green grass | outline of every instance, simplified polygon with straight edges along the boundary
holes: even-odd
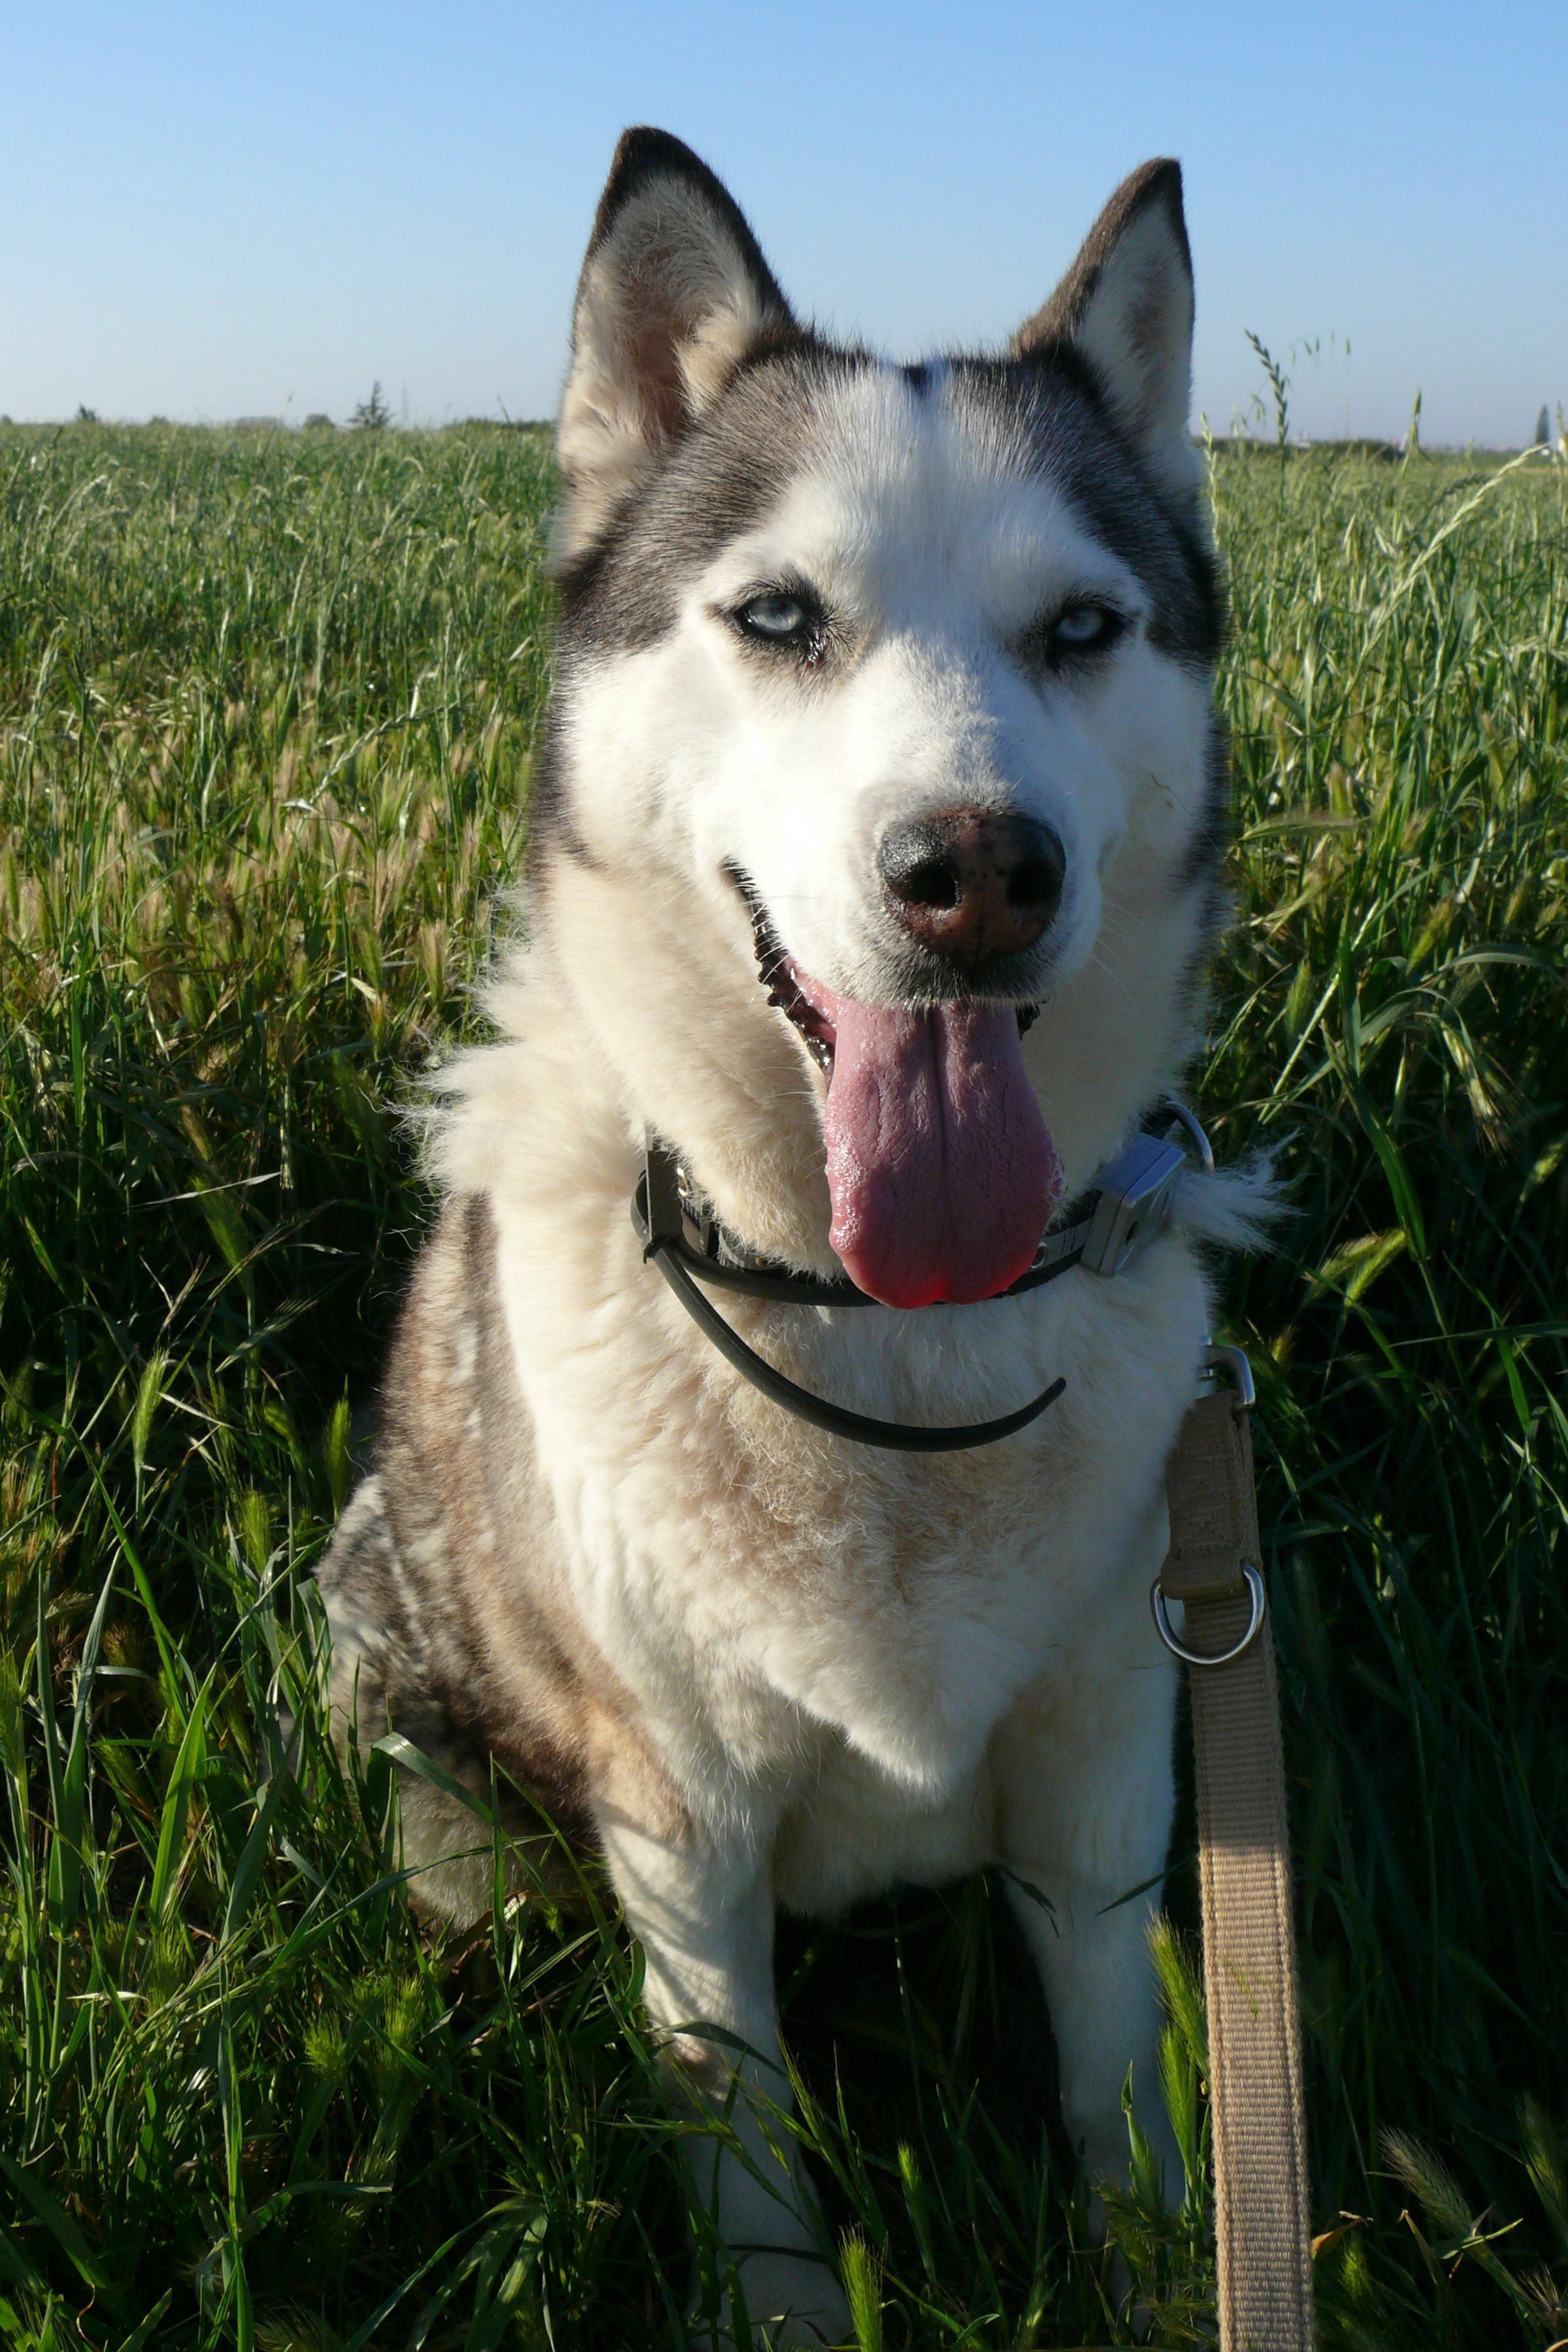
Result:
[[[350,1476],[351,1438],[426,1208],[393,1107],[437,1042],[475,1024],[468,992],[525,840],[528,752],[546,673],[548,446],[535,433],[291,436],[82,427],[0,431],[0,1758],[10,1801],[0,1915],[0,2345],[608,2347],[678,2344],[686,2285],[679,2142],[651,2086],[632,1955],[593,1889],[432,1945],[412,1927],[399,1881],[389,1771],[343,1780],[320,1725],[321,1618],[308,1578]],[[1237,736],[1237,906],[1198,1092],[1226,1151],[1277,1145],[1296,1207],[1277,1255],[1229,1273],[1229,1312],[1260,1370],[1263,1513],[1281,1646],[1299,1853],[1323,2341],[1373,2352],[1546,2345],[1568,2336],[1568,1438],[1563,1274],[1568,1258],[1568,512],[1562,468],[1224,457],[1214,486],[1237,611],[1222,691]],[[781,1937],[781,1980],[819,2176],[848,2258],[862,2347],[1057,2346],[1131,2340],[1103,2311],[1072,2185],[1048,2137],[1050,2042],[1004,1911],[983,1884]],[[1166,2344],[1212,2337],[1207,2213],[1200,2187],[1173,2215],[1131,2193],[1115,2224]],[[1197,2154],[1202,2037],[1191,2019],[1191,1835],[1172,1876],[1170,2096]],[[279,1771],[279,1704],[300,1718],[299,1773]]]

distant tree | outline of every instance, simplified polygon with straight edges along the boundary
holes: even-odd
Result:
[[[353,429],[380,431],[387,428],[392,423],[391,412],[383,397],[380,380],[374,384],[370,398],[356,405],[350,419]]]
[[[1544,402],[1540,408],[1535,430],[1534,442],[1536,446],[1543,446],[1549,445],[1551,437],[1549,411]]]
[[[334,420],[328,415],[322,412],[314,412],[304,417],[304,430],[335,430]],[[361,421],[356,415],[356,422]]]
[[[76,420],[78,423],[97,425],[100,421],[98,411],[83,404],[79,405]]]

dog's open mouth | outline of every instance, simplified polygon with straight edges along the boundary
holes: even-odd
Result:
[[[829,1242],[856,1286],[888,1305],[908,1307],[984,1299],[1005,1289],[1028,1267],[1063,1186],[1061,1166],[1022,1062],[1018,1038],[1038,1009],[976,998],[912,1009],[876,1005],[837,993],[805,971],[785,950],[750,879],[730,869],[750,915],[760,978],[773,1004],[792,1023],[827,1080],[823,1116],[826,1172],[833,1213]]]

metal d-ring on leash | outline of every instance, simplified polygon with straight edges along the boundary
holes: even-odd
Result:
[[[1236,1643],[1218,1653],[1201,1653],[1185,1646],[1171,1626],[1162,1580],[1157,1578],[1150,1590],[1155,1623],[1163,1643],[1173,1654],[1190,1666],[1210,1668],[1229,1664],[1249,1647],[1261,1627],[1267,1611],[1266,1591],[1260,1571],[1251,1562],[1243,1562],[1240,1569],[1249,1593],[1250,1613],[1247,1625]]]
[[[1186,1645],[1171,1625],[1167,1603],[1169,1597],[1164,1590],[1164,1570],[1154,1579],[1149,1593],[1155,1626],[1167,1649],[1188,1666],[1208,1668],[1227,1665],[1242,1655],[1257,1637],[1267,1612],[1267,1593],[1260,1570],[1253,1559],[1242,1559],[1237,1564],[1250,1602],[1247,1623],[1233,1644],[1220,1651],[1197,1651]],[[1200,1378],[1207,1387],[1221,1370],[1229,1371],[1236,1383],[1236,1413],[1250,1413],[1256,1405],[1256,1391],[1249,1360],[1240,1347],[1208,1344]],[[1184,1608],[1206,1598],[1231,1598],[1235,1591],[1234,1572],[1223,1577],[1214,1592],[1207,1594],[1189,1581],[1180,1597]]]

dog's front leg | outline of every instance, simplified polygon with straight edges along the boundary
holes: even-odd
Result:
[[[664,2059],[677,2107],[722,2118],[716,2129],[687,2142],[704,2217],[735,2268],[756,2338],[782,2347],[839,2342],[850,2330],[847,2308],[824,2247],[813,2198],[788,2122],[792,2098],[778,2038],[773,1977],[773,1905],[767,1855],[738,1838],[734,1844],[657,1836],[620,1817],[600,1820],[604,1848],[625,1913],[646,1954],[646,2008],[665,2036]],[[727,2295],[719,2341],[733,2342]]]
[[[1054,1663],[1049,1677],[1025,1693],[996,1736],[993,1752],[998,1774],[1000,1860],[1012,1874],[1012,1902],[1042,1977],[1058,2046],[1065,2123],[1091,2183],[1127,2176],[1130,2146],[1121,2095],[1131,2067],[1135,2116],[1162,2163],[1167,2199],[1182,2194],[1181,2161],[1161,2095],[1157,2061],[1160,2003],[1146,1935],[1159,1899],[1173,1814],[1175,1671],[1151,1622],[1146,1587],[1164,1548],[1163,1511],[1150,1526],[1113,1591],[1100,1599],[1086,1641]]]

